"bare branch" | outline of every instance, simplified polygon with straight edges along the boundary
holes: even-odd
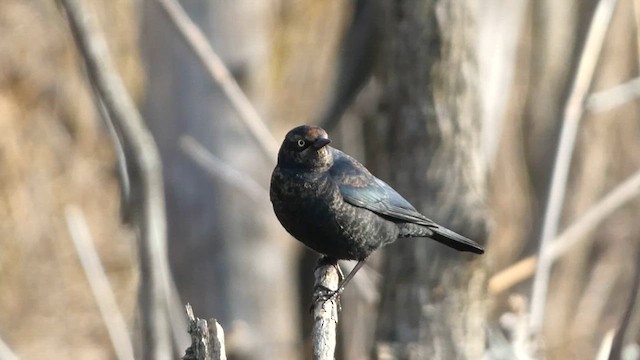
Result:
[[[611,352],[611,348],[613,341],[615,333],[615,329],[611,329],[606,332],[602,340],[595,359],[598,360],[605,360],[609,359],[609,356]]]
[[[129,174],[127,170],[127,157],[122,138],[115,126],[113,122],[109,117],[110,116],[101,98],[100,98],[98,90],[92,84],[92,94],[100,114],[106,126],[111,139],[116,157],[117,172],[120,188],[121,214],[126,223],[130,220],[130,216],[131,188]]]
[[[0,337],[0,359],[3,360],[19,360],[19,358],[4,341]]]
[[[315,271],[315,275],[313,315],[312,343],[314,360],[333,360],[334,358],[336,343],[336,331],[338,319],[338,304],[336,299],[332,298],[328,300],[324,296],[327,290],[335,292],[338,288],[340,275],[337,262],[329,263],[325,261],[328,258],[324,257],[319,260],[318,266]]]
[[[189,324],[188,332],[191,336],[192,344],[187,350],[183,358],[185,360],[227,360],[224,339],[224,333],[223,329],[215,319],[206,320],[200,319],[195,317],[191,305],[187,303],[186,308]]]
[[[502,270],[491,277],[489,281],[489,290],[490,294],[495,295],[499,294],[519,283],[531,277],[535,272],[537,261],[537,256],[529,256]]]
[[[576,244],[584,240],[586,235],[595,229],[615,211],[640,195],[640,170],[629,177],[606,195],[596,204],[591,207],[586,213],[568,227],[550,244],[549,251],[551,260],[554,261],[568,252]],[[537,260],[533,255],[524,259],[492,276],[489,283],[489,289],[492,294],[497,294],[530,277],[534,272]]]
[[[569,169],[571,162],[577,130],[584,111],[584,101],[591,85],[593,76],[601,50],[617,0],[600,0],[594,13],[571,91],[565,107],[562,122],[562,128],[552,176],[550,190],[545,212],[540,242],[539,257],[532,292],[530,326],[532,334],[538,334],[543,324],[548,285],[552,262],[549,246],[556,235],[564,200]]]
[[[174,0],[157,0],[171,21],[208,72],[211,77],[221,88],[237,112],[241,120],[268,158],[275,163],[279,145],[260,116],[220,58],[213,49],[205,36],[189,17],[179,3]]]
[[[190,340],[188,335],[184,333],[184,329],[188,329],[188,324],[183,312],[177,310],[183,309],[183,307],[178,290],[173,277],[170,277],[170,288],[168,302],[168,317],[170,322],[175,348],[180,350],[185,348],[189,344]]]
[[[637,310],[636,305],[638,298],[638,293],[640,289],[640,248],[637,251],[634,276],[630,294],[625,311],[616,330],[612,341],[611,350],[608,359],[613,360],[621,359],[623,354],[624,343],[631,320],[634,315],[634,310]]]
[[[592,207],[577,221],[565,230],[557,240],[553,242],[550,252],[553,260],[564,254],[587,234],[599,226],[601,222],[618,209],[635,198],[640,195],[640,170],[629,177],[606,195],[605,197]]]
[[[607,90],[591,94],[588,98],[586,104],[587,110],[594,112],[600,112],[609,110],[616,107],[640,98],[640,77],[636,78]]]
[[[141,282],[142,316],[145,358],[168,359],[172,356],[167,310],[168,279],[170,275],[166,254],[166,222],[161,162],[157,147],[141,116],[136,108],[112,62],[105,39],[99,30],[96,19],[86,7],[86,3],[78,0],[59,0],[66,13],[70,28],[85,65],[90,81],[104,105],[114,126],[122,137],[122,144],[127,154],[132,196],[136,197],[132,216],[140,231]]]
[[[268,201],[268,190],[259,184],[244,173],[227,164],[206,149],[191,136],[182,136],[180,139],[180,147],[189,157],[212,176],[221,179],[231,186],[241,191],[257,203],[264,204]]]
[[[640,59],[640,38],[639,40],[637,34],[640,34],[640,0],[634,0],[632,1],[633,7],[633,13],[635,29],[637,47],[636,52],[637,50],[637,59]]]
[[[68,229],[75,248],[89,283],[104,322],[107,328],[110,338],[118,359],[123,360],[134,359],[134,351],[124,317],[120,311],[116,301],[114,293],[93,243],[93,240],[88,225],[82,212],[78,207],[70,205],[65,208],[65,215]]]

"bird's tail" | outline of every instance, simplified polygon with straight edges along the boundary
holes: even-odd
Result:
[[[448,229],[438,225],[429,228],[433,231],[433,235],[429,236],[430,238],[450,247],[457,250],[462,251],[472,252],[478,254],[484,254],[484,248],[474,241],[467,238]]]

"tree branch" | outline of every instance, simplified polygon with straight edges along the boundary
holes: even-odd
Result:
[[[65,215],[68,229],[75,248],[91,288],[93,294],[105,324],[117,357],[119,360],[134,359],[134,351],[124,318],[117,304],[114,293],[93,243],[92,237],[84,216],[81,210],[77,207],[72,205],[65,208]]]
[[[251,177],[227,164],[206,149],[191,136],[182,136],[179,142],[181,150],[185,153],[197,164],[213,177],[218,178],[241,191],[258,204],[264,204],[268,201],[269,195],[269,191],[252,179]]]
[[[333,360],[336,346],[336,331],[338,319],[338,300],[335,298],[326,299],[327,290],[335,292],[338,288],[340,277],[337,262],[336,260],[324,257],[319,260],[315,273],[313,316],[312,343],[314,360]]]
[[[617,360],[622,358],[627,332],[636,308],[640,286],[640,249],[638,249],[636,255],[635,272],[632,285],[631,290],[625,311],[622,317],[619,325],[615,332],[615,335],[612,340],[611,351],[608,358],[610,360]]]
[[[540,243],[539,256],[532,292],[530,326],[532,334],[538,334],[543,324],[552,259],[549,250],[549,246],[556,235],[565,195],[567,181],[578,127],[584,111],[584,102],[592,82],[593,76],[617,0],[600,0],[593,16],[572,88],[565,106],[559,143],[555,159],[549,195],[547,200]]]
[[[112,61],[108,49],[106,41],[98,28],[97,21],[87,9],[85,2],[78,0],[59,0],[65,11],[75,41],[86,67],[88,76],[94,88],[109,114],[107,121],[112,121],[114,127],[122,137],[122,144],[130,161],[127,168],[130,176],[132,201],[134,222],[140,230],[141,284],[140,292],[142,304],[143,346],[146,358],[159,359],[170,359],[172,355],[166,307],[167,301],[169,270],[166,255],[166,222],[161,162],[158,150],[152,136],[146,127]]]
[[[188,328],[188,324],[183,312],[179,311],[183,308],[179,293],[173,277],[170,277],[170,288],[168,302],[168,318],[171,325],[171,331],[173,338],[175,349],[182,349],[189,344],[189,336],[183,330]],[[179,354],[179,351],[175,352]]]
[[[215,319],[204,320],[195,317],[191,305],[187,303],[186,308],[189,324],[188,331],[191,336],[192,345],[186,351],[183,360],[227,360],[224,339],[224,333],[223,329]]]
[[[606,332],[600,344],[597,354],[595,358],[597,360],[605,360],[609,359],[609,356],[611,352],[611,348],[615,334],[615,329],[611,329]]]
[[[551,260],[554,261],[568,252],[576,244],[584,240],[586,235],[598,227],[607,218],[614,212],[635,198],[640,195],[640,170],[638,170],[606,195],[577,220],[563,231],[550,245],[549,252]],[[520,282],[530,277],[534,273],[537,260],[536,256],[530,256],[514,264],[492,276],[489,283],[490,292],[495,295],[502,292]]]
[[[266,157],[275,163],[279,147],[279,143],[275,139],[269,129],[220,58],[215,52],[205,36],[189,17],[177,1],[173,0],[157,0],[168,17],[210,75],[213,81],[219,85],[237,112],[240,119],[262,149]]]
[[[606,90],[591,94],[588,98],[586,104],[587,110],[594,112],[602,112],[635,100],[640,98],[640,76],[629,81]]]
[[[19,360],[19,358],[3,340],[4,339],[0,338],[0,359],[7,360]]]

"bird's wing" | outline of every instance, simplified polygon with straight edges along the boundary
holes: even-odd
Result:
[[[430,220],[420,213],[405,199],[386,183],[372,175],[365,167],[356,160],[336,149],[332,148],[334,163],[330,170],[331,177],[336,182],[345,201],[353,205],[367,209],[384,216],[401,221],[410,222],[428,226],[436,226],[434,222]]]
[[[421,214],[405,199],[386,183],[372,175],[365,167],[356,160],[336,149],[331,148],[334,159],[334,164],[330,170],[330,175],[337,185],[345,201],[353,205],[364,208],[397,221],[413,223],[429,227],[433,232],[431,238],[448,246],[461,251],[468,251],[480,254],[484,253],[484,249],[477,243],[465,237],[435,223]]]

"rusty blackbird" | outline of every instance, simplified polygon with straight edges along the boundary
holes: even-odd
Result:
[[[325,130],[316,126],[303,125],[290,130],[285,137],[278,154],[278,161],[271,178],[270,197],[276,216],[285,229],[295,238],[319,253],[336,259],[357,260],[358,264],[340,284],[338,292],[342,292],[345,286],[373,251],[402,237],[427,237],[457,250],[481,254],[485,251],[479,244],[437,224],[420,213],[406,200],[387,184],[374,176],[359,162],[341,151],[329,146],[330,141]]]

